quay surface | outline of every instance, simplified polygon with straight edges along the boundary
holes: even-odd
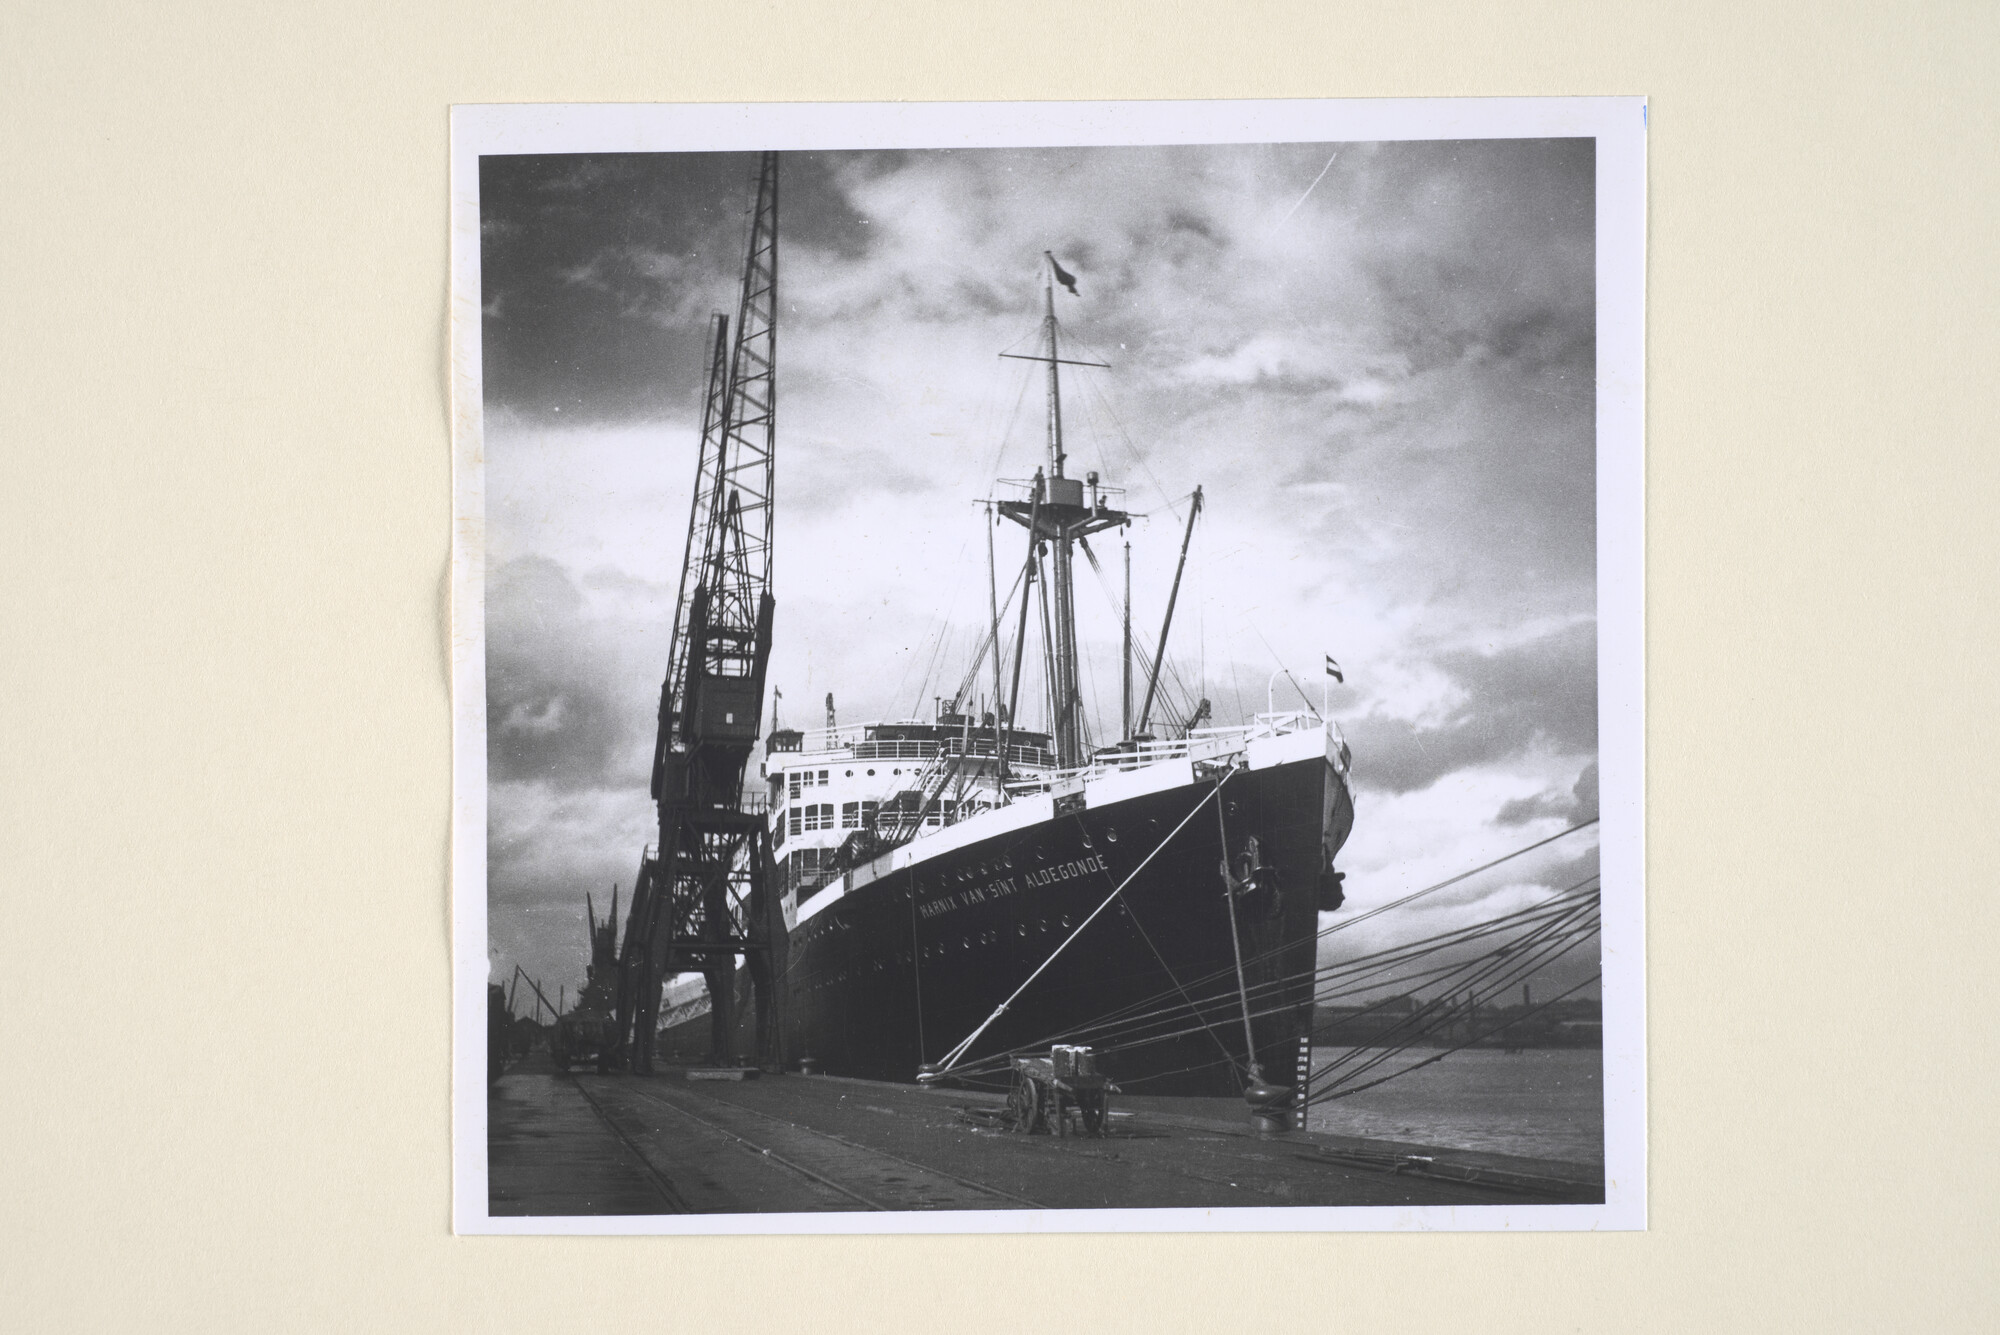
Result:
[[[1298,1206],[1549,1204],[1602,1200],[1602,1181],[1586,1166],[1296,1131],[1261,1138],[1250,1128],[1245,1110],[1231,1100],[1114,1096],[1110,1125],[1103,1139],[1018,1134],[993,1125],[1005,1101],[999,1093],[770,1072],[741,1082],[693,1080],[671,1067],[652,1077],[559,1072],[533,1057],[504,1074],[489,1090],[490,1213],[498,1217],[701,1213]]]

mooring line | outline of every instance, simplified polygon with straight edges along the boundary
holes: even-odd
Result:
[[[1210,800],[1218,797],[1221,790],[1238,771],[1231,769],[1222,775],[1211,790],[1203,796],[1172,831],[1153,848],[1125,878],[1029,975],[968,1037],[951,1050],[935,1072],[919,1074],[920,1083],[929,1083],[949,1073],[974,1043],[1012,1004],[1089,926],[1190,822]]]

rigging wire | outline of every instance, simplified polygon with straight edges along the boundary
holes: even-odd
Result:
[[[1315,945],[1340,932],[1460,883],[1472,877],[1542,848],[1555,841],[1596,824],[1598,818],[1592,818],[1485,863],[1351,918],[1338,920],[1316,933]],[[1124,1015],[1136,1008],[1156,1003],[1166,996],[1168,992],[1161,991],[1110,1013],[1108,1018]],[[1246,958],[1246,967],[1261,965],[1289,947],[1281,947]],[[1195,986],[1225,977],[1230,971],[1219,969],[1195,982]],[[1594,874],[1554,897],[1559,899],[1598,878]],[[1460,931],[1477,930],[1476,924]],[[1316,975],[1321,971],[1316,965],[1313,971]],[[1336,972],[1340,965],[1330,966]]]
[[[978,648],[971,657],[969,665],[953,697],[955,703],[963,701],[971,691],[993,646],[994,634],[992,626],[988,625],[983,631]],[[1006,597],[999,605],[998,619],[1004,623],[1014,597],[1020,590],[1025,573],[1018,571]],[[1006,660],[1003,652],[1002,663]]]
[[[1068,1029],[1045,1040],[1095,1038],[1110,1044],[1107,1052],[1200,1032],[1201,1026],[1149,1031],[1159,1026],[1183,1024],[1184,1007],[1169,1005],[1136,1015],[1114,1013],[1104,1021]],[[1415,959],[1534,924],[1536,917],[1549,917],[1549,902],[1496,920],[1445,933],[1422,943],[1407,943],[1382,953],[1380,969],[1394,968]],[[1174,989],[1187,997],[1189,1009],[1205,1022],[1202,1005],[1227,1006],[1236,999],[1230,968],[1223,968],[1188,983],[1172,978]],[[1284,1012],[1296,1005],[1295,999],[1280,996],[1308,977],[1337,972],[1341,967],[1300,971],[1275,979],[1265,979],[1248,990],[1261,1003],[1279,994],[1278,1002],[1252,1011],[1257,1017]],[[1356,991],[1374,991],[1388,984],[1371,980],[1341,989],[1314,989],[1313,1000],[1321,1004]],[[1408,986],[1466,970],[1468,961],[1448,961],[1405,981]],[[1216,982],[1217,988],[1197,1005],[1186,989]],[[1012,1051],[1021,1051],[1044,1045],[1040,1041]],[[1164,990],[1154,1000],[1168,996]]]
[[[1353,1067],[1346,1078],[1353,1079],[1382,1065],[1434,1027],[1427,1021],[1449,1007],[1449,996],[1460,990],[1476,992],[1484,984],[1490,995],[1498,995],[1525,977],[1529,977],[1597,930],[1592,908],[1579,906],[1572,914],[1539,926],[1519,940],[1493,950],[1468,963],[1470,975],[1394,1025],[1382,1037],[1387,1038],[1407,1029],[1410,1041],[1394,1046],[1352,1049],[1329,1068],[1328,1080],[1343,1067]],[[1566,935],[1562,932],[1578,918],[1591,918],[1584,932]],[[1363,1051],[1375,1054],[1365,1058],[1358,1057]]]
[[[1080,377],[1088,392],[1095,394],[1112,420],[1119,438],[1134,461],[1152,484],[1156,492],[1165,500],[1170,513],[1179,518],[1176,501],[1166,500],[1168,494],[1135,444],[1121,417],[1095,377]],[[1101,352],[1091,343],[1072,334],[1070,338],[1073,345],[1078,347],[1095,360],[1109,362],[1110,358]]]
[[[1147,1012],[1146,1007],[1155,1006],[1173,992],[1198,987],[1230,971],[1217,969],[1214,974],[1189,984],[1174,979],[1174,987],[1111,1012],[1097,1020],[1042,1040],[1044,1044],[1067,1036],[1078,1037],[1098,1035],[1115,1040],[1123,1032],[1131,1035],[1137,1042],[1114,1042],[1105,1050],[1110,1051],[1143,1043],[1157,1042],[1199,1030],[1185,1030],[1178,1033],[1143,1035],[1143,1022],[1158,1015],[1175,1013],[1181,1008],[1169,1007],[1162,1011]],[[1558,840],[1596,824],[1598,817],[1587,820],[1436,883],[1350,919],[1340,921],[1318,933],[1315,940],[1323,940],[1338,931],[1409,904],[1544,847]],[[1492,935],[1532,920],[1537,915],[1546,915],[1553,906],[1562,904],[1563,899],[1598,878],[1594,875],[1550,899],[1484,924],[1478,924],[1437,935],[1431,950],[1448,948],[1485,935]],[[982,1060],[965,1068],[969,1072],[1003,1069],[1011,1053],[1033,1049],[1038,1044],[1030,1044]],[[1301,979],[1302,974],[1294,974],[1287,978],[1260,982],[1253,990],[1261,997]],[[1349,961],[1335,964],[1324,969],[1317,967],[1309,971],[1316,982],[1324,975],[1336,975],[1344,971],[1353,971],[1361,961]],[[1286,948],[1264,952],[1245,961],[1246,967],[1260,963]],[[1164,848],[1179,831],[1179,826],[1146,857],[1148,862]],[[1285,1003],[1254,1012],[1259,1015],[1275,1013],[1291,1008],[1292,1002]],[[1422,942],[1391,948],[1391,952],[1409,956]],[[1112,896],[1116,897],[1137,873],[1136,869]],[[1315,999],[1324,999],[1320,989],[1315,987]],[[1189,996],[1190,1007],[1198,1016],[1201,1010],[1193,1005]],[[1064,944],[1076,937],[1074,931]],[[998,1017],[998,1011],[987,1023]],[[1337,991],[1326,995],[1340,995]]]
[[[1003,1002],[962,1042],[949,1053],[938,1074],[949,1070],[975,1042],[1084,930],[1112,903],[1117,900],[1125,888],[1194,817],[1212,799],[1218,796],[1237,771],[1230,770],[1190,810],[1177,826],[1127,876]]]

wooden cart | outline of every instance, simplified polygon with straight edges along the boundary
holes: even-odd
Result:
[[[1089,1047],[1054,1046],[1049,1057],[1017,1056],[1012,1059],[1014,1080],[1007,1105],[1014,1130],[1026,1133],[1068,1135],[1071,1117],[1075,1117],[1084,1136],[1102,1137],[1108,1117],[1108,1096],[1117,1088],[1095,1068],[1094,1055]]]

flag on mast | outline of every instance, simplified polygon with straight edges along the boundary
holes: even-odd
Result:
[[[1073,295],[1079,295],[1077,289],[1077,278],[1063,269],[1059,262],[1054,259],[1052,252],[1045,252],[1052,267],[1055,278],[1060,283]]]
[[[1327,675],[1344,684],[1344,676],[1338,663],[1329,655],[1325,655],[1325,671]]]

